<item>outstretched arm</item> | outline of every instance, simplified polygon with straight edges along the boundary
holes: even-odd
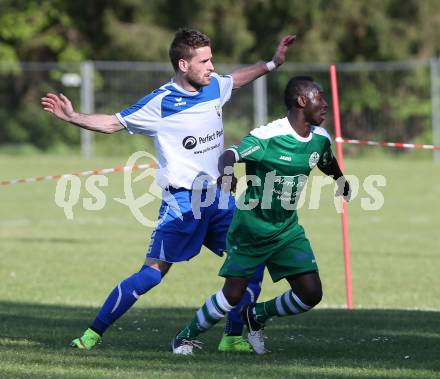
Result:
[[[49,92],[45,97],[41,98],[41,104],[44,110],[52,114],[58,118],[85,129],[97,132],[106,133],[112,133],[120,130],[124,128],[123,126],[115,115],[110,115],[96,114],[88,115],[75,112],[71,102],[67,97],[62,94],[57,95]]]
[[[233,89],[239,88],[251,82],[261,76],[278,67],[284,63],[287,50],[288,50],[288,46],[292,44],[296,39],[296,35],[288,35],[283,38],[278,45],[275,54],[272,59],[272,61],[267,63],[261,62],[257,63],[253,65],[244,67],[236,70],[232,72],[233,83]]]
[[[346,201],[350,201],[351,197],[351,188],[349,183],[344,176],[342,172],[336,159],[333,156],[333,160],[327,165],[323,166],[318,165],[319,169],[325,174],[333,177],[337,184],[338,188],[336,192],[336,196],[342,196]]]

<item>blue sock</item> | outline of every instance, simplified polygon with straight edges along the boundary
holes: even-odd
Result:
[[[137,300],[140,296],[161,282],[162,275],[160,271],[145,265],[143,265],[140,271],[127,278],[118,284],[112,291],[103,305],[96,318],[90,328],[101,335],[102,335],[110,325],[124,314]]]
[[[256,302],[261,291],[261,283],[262,283],[265,265],[263,264],[258,267],[254,275],[248,284],[246,291],[241,300],[239,304],[232,310],[228,313],[225,328],[225,334],[233,336],[238,336],[242,335],[244,325],[241,319],[240,314],[241,309],[246,305],[250,303],[256,303]]]

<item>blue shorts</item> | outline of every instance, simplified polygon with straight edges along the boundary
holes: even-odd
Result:
[[[159,213],[159,219],[158,224],[152,234],[150,243],[147,253],[147,258],[151,258],[172,263],[180,262],[189,260],[199,253],[203,245],[221,257],[226,247],[226,236],[235,208],[235,200],[233,196],[222,193],[217,187],[197,192],[185,189],[171,189],[167,195],[172,195],[173,201],[169,201],[169,196],[163,198]],[[198,207],[195,195],[202,203],[208,197],[212,204],[206,206]]]

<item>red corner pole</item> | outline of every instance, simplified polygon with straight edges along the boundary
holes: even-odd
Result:
[[[343,152],[341,137],[341,129],[339,104],[336,69],[335,65],[330,65],[330,74],[332,93],[332,97],[334,120],[334,124],[336,140],[337,158],[341,169],[343,173],[345,172]],[[342,198],[342,212],[341,216],[343,240],[343,249],[345,269],[346,300],[348,309],[353,309],[352,298],[352,283],[351,274],[350,253],[348,233],[348,223],[346,203]]]

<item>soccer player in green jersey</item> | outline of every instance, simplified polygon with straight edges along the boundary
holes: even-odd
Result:
[[[274,282],[285,278],[291,289],[271,300],[246,306],[240,313],[248,329],[248,339],[256,354],[265,353],[263,330],[266,321],[272,317],[294,315],[308,311],[318,304],[322,297],[322,288],[317,264],[309,241],[302,226],[298,224],[296,208],[299,195],[312,169],[316,166],[325,174],[333,177],[338,185],[337,193],[349,201],[351,194],[350,185],[345,179],[331,150],[331,139],[327,131],[319,126],[324,121],[328,106],[324,98],[321,86],[310,77],[294,77],[288,83],[285,90],[285,102],[288,112],[286,117],[255,129],[237,145],[232,146],[224,152],[219,161],[219,171],[224,174],[219,179],[219,184],[224,188],[225,184],[234,187],[235,181],[232,172],[234,162],[245,162],[248,182],[246,191],[238,202],[227,237],[227,258],[218,275],[225,277],[224,288],[208,298],[188,325],[176,335],[172,342],[173,352],[177,354],[192,354],[194,346],[199,347],[195,337],[213,326],[240,302],[249,280],[259,265],[265,263]]]

